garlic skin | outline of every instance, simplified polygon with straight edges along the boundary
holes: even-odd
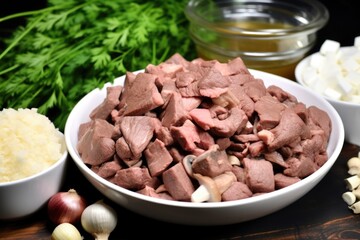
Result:
[[[81,240],[83,239],[80,233],[75,226],[69,223],[61,223],[63,224],[59,224],[54,230],[51,236],[51,240]]]
[[[110,234],[115,228],[117,224],[117,214],[115,210],[111,207],[103,202],[103,200],[96,201],[97,202],[86,207],[81,216],[81,224],[85,231],[89,233],[97,240],[107,240]]]

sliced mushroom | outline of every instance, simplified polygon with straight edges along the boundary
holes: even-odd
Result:
[[[196,158],[196,156],[194,155],[188,155],[184,157],[182,161],[183,167],[184,165],[185,170],[190,177],[194,176],[193,175],[192,167],[192,163]]]
[[[193,193],[191,197],[191,201],[194,202],[220,202],[221,200],[221,194],[227,190],[231,185],[232,183],[236,181],[236,177],[234,173],[230,171],[226,172],[213,178],[213,179],[207,176],[205,176],[196,173],[192,175],[199,181],[200,185]]]

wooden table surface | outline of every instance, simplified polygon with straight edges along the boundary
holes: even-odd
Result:
[[[349,158],[357,155],[360,150],[359,146],[345,143],[340,156],[330,171],[320,183],[307,194],[291,205],[270,215],[252,221],[226,226],[198,227],[178,225],[158,221],[135,214],[109,202],[117,211],[119,218],[117,227],[109,239],[224,239],[321,239],[360,239],[360,215],[354,215],[340,196],[346,191],[344,180],[348,176],[346,163]],[[324,40],[329,39],[340,41],[342,45],[352,45],[354,37],[360,35],[360,27],[350,28],[348,23],[355,23],[360,21],[360,14],[355,6],[356,0],[343,0],[333,1],[321,0],[328,8],[330,12],[330,20],[327,26],[319,32],[318,42],[313,51],[317,51]],[[0,221],[0,239],[24,239],[28,240],[35,239],[49,239],[55,226],[49,221],[45,207],[41,210],[28,218],[15,221]],[[63,186],[63,191],[74,188],[91,202],[104,197],[84,178],[72,161],[69,161],[67,179]],[[18,4],[14,4],[14,0],[6,3],[13,8],[26,8],[25,0]],[[94,239],[78,226],[85,239]],[[30,1],[30,3],[44,3],[45,0]],[[7,11],[3,4],[1,10],[2,15]],[[37,5],[28,4],[30,9]]]
[[[117,211],[119,218],[118,225],[108,239],[169,239],[169,233],[176,237],[175,239],[194,239],[198,238],[205,239],[360,239],[360,215],[354,214],[343,200],[341,195],[347,190],[344,180],[348,176],[346,163],[349,158],[356,156],[360,150],[360,146],[345,143],[342,150],[341,154],[332,168],[322,181],[306,195],[291,205],[274,213],[258,219],[247,222],[232,225],[204,227],[177,225],[146,218],[121,208],[105,198]],[[45,207],[35,214],[25,219],[14,221],[0,221],[0,239],[49,239],[55,226],[49,221]],[[67,179],[63,187],[63,191],[74,188],[92,202],[99,199],[104,198],[81,174],[70,158],[67,174]],[[81,228],[81,226],[77,226],[85,239],[94,239]],[[147,230],[150,225],[152,230]]]

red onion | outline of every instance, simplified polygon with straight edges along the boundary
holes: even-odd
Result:
[[[74,189],[71,189],[67,192],[59,192],[54,195],[49,199],[48,204],[48,209],[47,207],[49,217],[52,222],[56,224],[69,223],[74,224],[80,221],[81,215],[85,208],[87,204],[85,199],[77,193]]]

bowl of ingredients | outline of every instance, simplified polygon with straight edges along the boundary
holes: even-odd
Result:
[[[64,136],[53,124],[47,117],[37,112],[37,109],[14,109],[11,108],[0,111],[0,181],[0,220],[13,220],[29,216],[42,208],[47,202],[52,195],[59,191],[65,176],[66,163],[68,154],[65,143]]]
[[[360,145],[360,127],[358,123],[360,119],[360,37],[356,37],[353,46],[347,46],[341,47],[339,42],[332,40],[325,40],[321,46],[319,51],[307,57],[299,63],[295,70],[296,79],[298,83],[319,94],[332,104],[341,117],[345,128],[345,140],[350,143]]]
[[[342,121],[335,109],[323,98],[293,81],[268,73],[247,68],[240,57],[224,63],[214,60],[195,59],[189,62],[177,53],[158,65],[149,64],[144,70],[128,73],[99,89],[94,89],[79,101],[69,115],[65,128],[65,139],[69,153],[80,170],[90,183],[111,200],[127,209],[148,217],[167,222],[190,225],[221,225],[238,223],[261,217],[283,208],[297,200],[313,188],[328,172],[336,160],[343,146],[344,132]]]
[[[284,1],[278,0],[266,1],[268,0],[240,0],[236,1],[228,0],[222,1],[190,0],[184,11],[190,23],[189,32],[195,44],[199,57],[206,59],[215,59],[224,62],[235,57],[241,57],[249,68],[273,73],[290,79],[294,79],[293,73],[296,65],[313,47],[317,39],[316,32],[326,24],[329,18],[329,14],[327,8],[321,3],[317,1],[307,0]]]

